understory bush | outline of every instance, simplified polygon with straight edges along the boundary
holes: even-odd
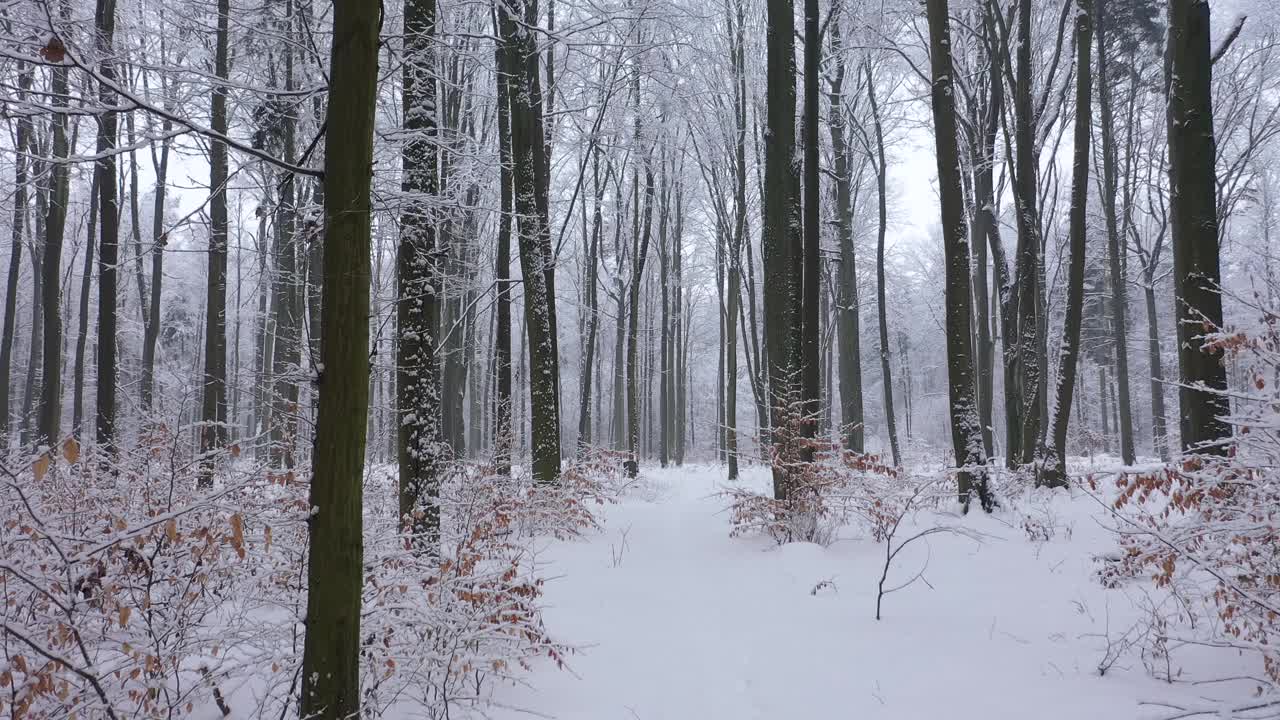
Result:
[[[772,447],[774,474],[774,493],[762,493],[746,487],[730,486],[721,491],[729,503],[731,536],[766,535],[779,544],[800,541],[826,545],[834,541],[838,530],[851,521],[860,518],[866,521],[876,539],[881,539],[880,527],[886,522],[882,516],[893,511],[894,499],[911,484],[901,470],[888,464],[878,456],[845,450],[837,443],[805,436],[801,420],[773,430]]]
[[[1249,717],[1280,717],[1280,520],[1280,322],[1275,312],[1264,312],[1255,332],[1220,333],[1209,337],[1208,344],[1222,349],[1248,380],[1247,390],[1231,393],[1233,437],[1225,455],[1191,455],[1152,472],[1125,473],[1114,478],[1114,489],[1095,478],[1090,481],[1090,492],[1111,509],[1119,551],[1105,556],[1098,574],[1104,584],[1113,588],[1137,580],[1147,580],[1172,601],[1160,605],[1168,609],[1152,622],[1160,627],[1155,637],[1169,652],[1191,645],[1225,648],[1256,659],[1259,668],[1249,698],[1199,709],[1167,706],[1184,718],[1251,707]]]
[[[198,459],[190,448],[156,443],[112,456],[69,439],[30,462],[7,463],[0,481],[0,713],[15,718],[131,718],[205,716],[284,717],[297,709],[305,628],[308,496],[307,469],[276,473],[232,449]],[[361,686],[366,718],[402,708],[419,717],[462,717],[483,712],[496,685],[517,680],[538,657],[562,664],[572,648],[556,640],[543,624],[536,537],[568,538],[598,527],[598,506],[611,498],[618,478],[607,471],[608,460],[592,456],[568,468],[560,485],[536,486],[525,475],[499,476],[486,467],[454,463],[441,479],[441,539],[432,553],[415,549],[402,532],[394,471],[375,469],[366,474]],[[211,471],[216,481],[210,490],[196,490],[198,476]]]

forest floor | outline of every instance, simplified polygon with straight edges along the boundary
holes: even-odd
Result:
[[[1033,496],[990,515],[928,511],[914,518],[915,531],[940,524],[959,524],[983,539],[940,533],[909,546],[897,557],[885,585],[894,586],[924,572],[918,581],[885,598],[883,620],[875,620],[876,589],[885,560],[885,546],[850,526],[828,548],[803,542],[779,546],[764,537],[731,538],[722,467],[696,466],[669,470],[645,469],[639,486],[604,512],[605,528],[587,539],[551,543],[539,553],[547,577],[545,621],[553,636],[578,648],[564,669],[541,663],[523,686],[499,688],[497,718],[553,717],[563,720],[802,720],[812,718],[900,718],[1019,719],[1140,718],[1158,713],[1142,701],[1197,698],[1208,691],[1191,680],[1241,674],[1237,661],[1199,648],[1179,649],[1168,663],[1150,654],[1143,603],[1153,596],[1150,582],[1107,590],[1097,580],[1098,555],[1116,552],[1101,504],[1084,493]],[[767,471],[753,467],[740,482],[764,490]],[[1049,527],[1052,539],[1031,539],[1026,525]],[[1172,684],[1154,678],[1148,668],[1174,676]]]

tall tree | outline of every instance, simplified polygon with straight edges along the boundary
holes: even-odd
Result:
[[[592,421],[591,404],[594,387],[592,375],[595,363],[597,340],[599,332],[598,268],[603,216],[602,207],[606,184],[600,176],[600,159],[602,151],[597,145],[592,152],[593,204],[591,228],[585,244],[586,256],[584,265],[586,304],[586,333],[584,343],[584,356],[582,365],[578,433],[579,454],[583,453],[592,446]],[[584,232],[586,232],[585,207],[584,203]]]
[[[301,362],[302,316],[297,205],[298,189],[294,173],[286,173],[278,188],[278,200],[275,210],[275,265],[272,284],[271,313],[273,330],[271,403],[269,432],[271,461],[276,467],[292,468],[296,462],[298,403],[299,394],[298,375]],[[297,123],[296,109],[292,103],[283,103],[274,112],[279,145],[285,164],[294,165]],[[285,98],[295,90],[295,52],[292,43],[284,43],[281,50],[284,78]],[[284,20],[279,30],[287,37],[296,37],[298,17],[294,0],[284,0]]]
[[[1051,435],[1046,441],[1042,455],[1038,484],[1050,487],[1066,487],[1066,441],[1079,355],[1084,298],[1090,142],[1092,115],[1092,79],[1090,57],[1093,29],[1093,0],[1075,0],[1078,8],[1076,15],[1076,97],[1072,186],[1069,216],[1070,256],[1067,282],[1066,315],[1063,325],[1055,409],[1052,416]]]
[[[401,215],[401,226],[397,257],[397,302],[396,383],[399,436],[398,453],[400,514],[418,536],[431,536],[438,528],[438,473],[442,455],[439,365],[436,351],[440,318],[437,214],[432,210],[439,194],[438,99],[435,56],[437,9],[435,0],[409,0],[404,9],[405,62],[403,66],[403,121],[406,133],[402,154],[402,191],[409,200]]]
[[[379,5],[358,0],[335,0],[329,90],[324,171],[325,227],[321,355],[323,371],[319,379],[318,405],[310,504],[315,510],[309,520],[307,624],[303,658],[300,713],[303,717],[334,720],[359,716],[360,613],[363,582],[362,488],[369,393],[369,307],[371,210],[370,199],[374,114],[377,92]]]
[[[1018,325],[1018,307],[1019,295],[1010,266],[995,212],[997,198],[994,181],[996,135],[1004,110],[1004,62],[1008,57],[1006,35],[999,30],[1004,24],[997,3],[987,1],[983,8],[983,41],[985,53],[989,59],[987,84],[990,90],[990,103],[983,139],[986,146],[980,160],[974,160],[978,171],[975,186],[978,192],[979,216],[987,230],[986,240],[991,257],[999,312],[999,334],[1001,338],[1005,429],[1005,466],[1010,469],[1016,468],[1021,458],[1022,410],[1022,390]]]
[[[957,473],[959,498],[966,512],[975,493],[983,509],[990,512],[995,504],[988,487],[985,456],[975,394],[973,344],[970,328],[972,308],[968,243],[957,134],[950,24],[947,0],[928,0],[927,9],[930,43],[931,93],[946,269],[945,316],[951,433]]]
[[[534,30],[539,24],[538,0],[519,0],[513,3],[502,3],[499,11],[500,41],[506,44],[511,105],[514,206],[519,222],[518,240],[525,308],[525,330],[528,338],[532,469],[534,480],[544,483],[556,481],[560,471],[559,370],[554,275],[554,256],[550,237],[546,151],[538,41]]]
[[[844,48],[841,6],[837,5],[832,12],[837,14],[830,20],[831,52],[835,66],[829,89],[829,128],[832,147],[839,256],[839,268],[836,313],[839,342],[838,373],[841,402],[841,436],[846,447],[855,452],[863,453],[865,434],[861,361],[861,331],[853,221],[853,157],[844,102],[847,68]]]
[[[1101,197],[1104,213],[1108,243],[1108,274],[1110,282],[1112,331],[1114,336],[1119,428],[1122,461],[1126,464],[1135,463],[1135,454],[1129,381],[1127,303],[1127,263],[1122,262],[1121,253],[1123,248],[1117,208],[1118,183],[1112,85],[1109,81],[1109,51],[1107,41],[1108,20],[1106,0],[1096,0],[1097,28],[1098,96],[1100,111],[1100,138],[1103,167]]]
[[[687,390],[684,347],[685,343],[686,325],[684,315],[684,294],[685,290],[683,268],[683,182],[678,176],[675,187],[675,220],[672,249],[674,282],[673,293],[673,367],[674,377],[673,400],[673,445],[674,461],[677,466],[684,465],[686,432],[685,431]]]
[[[45,236],[40,282],[43,335],[41,385],[36,437],[37,443],[53,443],[58,440],[61,409],[62,322],[61,317],[61,258],[69,197],[69,167],[65,160],[70,154],[67,112],[55,112],[52,121],[52,154],[50,188],[44,224]],[[114,0],[99,0],[96,16],[98,35],[98,49],[103,58],[100,70],[109,71],[112,67],[107,60],[111,29],[114,25]],[[66,109],[69,105],[68,65],[60,64],[52,70],[51,93],[58,108]],[[109,151],[114,144],[115,115],[106,113],[99,117],[98,153]],[[96,171],[100,186],[105,176],[113,196],[115,191],[114,157],[99,160]],[[98,439],[102,441],[103,385],[114,385],[113,379],[102,373],[100,363]],[[110,340],[103,342],[100,354],[114,354],[114,330],[108,327],[109,333],[99,335]],[[63,1],[59,6],[65,27],[70,19],[70,3]],[[106,106],[112,104],[113,96],[105,88],[100,90],[100,98]],[[104,222],[107,210],[102,209]]]
[[[747,128],[746,103],[745,22],[744,0],[734,0],[732,8],[726,3],[727,26],[730,32],[730,46],[733,92],[733,124],[734,215],[732,232],[728,235],[727,284],[724,316],[726,349],[724,355],[726,365],[725,404],[724,426],[729,480],[737,480],[739,473],[737,418],[737,400],[739,305],[741,301],[742,251],[747,232],[747,171],[746,150]]]
[[[895,419],[887,312],[887,289],[885,259],[887,224],[887,162],[885,152],[883,126],[879,104],[875,92],[875,82],[869,60],[865,66],[868,96],[874,133],[876,178],[878,203],[877,248],[877,290],[879,333],[879,351],[881,366],[885,413],[893,463],[899,465],[901,458]]]
[[[495,279],[496,289],[495,312],[496,321],[494,366],[496,375],[494,405],[494,465],[499,474],[509,474],[511,462],[512,431],[511,306],[510,270],[510,249],[514,207],[513,186],[510,83],[509,70],[511,63],[505,43],[500,42],[496,44],[495,56],[496,64],[498,141],[500,166],[499,173],[501,211],[495,255]],[[496,33],[500,26],[495,6],[494,24]]]
[[[227,354],[226,329],[228,219],[227,198],[228,167],[227,148],[224,142],[213,141],[210,150],[210,233],[207,257],[207,281],[204,366],[200,440],[201,452],[207,454],[224,446],[227,441]],[[228,129],[226,81],[229,77],[228,56],[230,8],[229,0],[218,0],[215,57],[215,84],[211,97],[211,128],[216,133],[226,136]],[[200,482],[205,487],[212,487],[212,467],[206,464],[206,470],[201,473]]]
[[[99,118],[97,150],[100,157],[96,167],[98,177],[100,222],[97,383],[96,436],[98,443],[112,448],[115,442],[117,367],[117,300],[119,211],[116,181],[116,153],[118,116],[114,113],[104,113]],[[115,0],[98,0],[96,15],[99,50],[101,54],[98,71],[107,82],[100,83],[98,101],[109,108],[116,103],[116,93],[110,88],[117,78],[113,58],[113,44],[116,4]]]
[[[84,415],[84,395],[85,373],[88,348],[90,296],[98,226],[97,222],[99,195],[98,178],[95,173],[91,182],[91,193],[85,243],[85,255],[83,263],[79,299],[79,315],[73,371],[72,403],[73,407],[72,432],[78,435],[82,430]]]
[[[1042,366],[1041,362],[1040,281],[1040,217],[1038,209],[1038,157],[1035,138],[1036,121],[1033,98],[1032,42],[1032,0],[1019,0],[1016,48],[1016,75],[1013,100],[1016,144],[1014,189],[1018,234],[1015,286],[1017,290],[1018,346],[1022,403],[1022,427],[1019,441],[1020,463],[1031,463],[1040,436],[1042,399],[1040,394]]]
[[[820,140],[818,136],[819,96],[819,82],[821,71],[821,35],[818,0],[804,0],[804,53],[803,170],[804,174],[802,274],[802,387],[805,417],[805,432],[811,436],[815,434],[821,396],[819,355],[821,330],[820,323],[821,262],[820,255]]]
[[[794,161],[796,104],[793,0],[767,0],[767,108],[764,138],[765,175],[764,180],[764,218],[762,232],[766,350],[768,369],[771,440],[777,445],[795,424],[795,413],[803,408],[803,386],[801,377],[803,358],[802,286],[803,282],[803,225],[797,165]],[[794,458],[776,458],[772,466],[774,496],[785,502],[789,497],[788,465]]]
[[[1224,453],[1232,431],[1224,419],[1229,409],[1223,348],[1202,346],[1204,333],[1223,326],[1218,228],[1212,89],[1212,67],[1210,49],[1210,4],[1205,0],[1170,0],[1168,8],[1167,61],[1168,102],[1167,107],[1171,228],[1180,377],[1179,398],[1181,422],[1181,441],[1184,452]]]
[[[668,465],[671,453],[670,421],[671,399],[671,310],[669,227],[671,184],[668,164],[664,156],[662,163],[662,179],[661,206],[658,236],[658,249],[659,271],[658,276],[661,311],[657,332],[659,336],[659,414],[657,436],[659,463],[662,468]]]
[[[144,411],[149,411],[152,407],[155,388],[155,369],[156,353],[160,330],[160,305],[162,294],[164,252],[167,242],[164,219],[167,193],[167,179],[171,144],[170,140],[162,140],[158,157],[153,152],[153,167],[155,174],[155,187],[153,199],[151,238],[151,280],[149,284],[148,312],[144,332],[142,355],[141,404]],[[171,132],[172,123],[166,117],[161,124],[162,135]],[[166,103],[169,98],[167,83],[165,89]]]
[[[22,246],[25,240],[28,198],[28,168],[26,157],[32,133],[32,122],[24,116],[18,120],[15,136],[14,210],[12,224],[12,237],[5,293],[5,308],[0,339],[0,447],[7,447],[9,438],[11,373],[16,320],[18,285],[20,276]],[[33,83],[33,71],[28,67],[23,67],[19,75],[18,102],[25,102],[27,93],[31,91]]]
[[[650,242],[655,189],[655,181],[650,157],[644,160],[644,209],[643,229],[633,240],[633,259],[628,301],[626,362],[627,366],[626,384],[628,475],[634,478],[638,472],[640,433],[640,411],[638,391],[638,323],[640,311],[640,293]],[[637,141],[639,136],[637,119]]]

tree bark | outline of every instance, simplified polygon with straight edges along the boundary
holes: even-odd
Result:
[[[78,324],[73,372],[73,413],[72,432],[79,436],[82,430],[84,417],[84,382],[88,340],[90,296],[98,226],[97,221],[99,197],[98,179],[95,172],[91,182],[91,194],[85,248],[85,255],[80,286]]]
[[[107,112],[99,118],[98,154],[104,158],[97,163],[100,222],[97,385],[96,434],[98,444],[114,449],[116,437],[117,331],[118,238],[119,214],[116,180],[117,115]],[[99,63],[99,72],[108,82],[114,82],[116,77],[115,67],[111,63],[116,4],[115,0],[98,0],[96,23],[103,60]],[[105,82],[99,89],[99,101],[107,107],[116,103],[115,94]]]
[[[1018,239],[1015,287],[1017,295],[1017,343],[1020,373],[1021,418],[1022,422],[1018,448],[1020,465],[1032,462],[1040,435],[1042,398],[1041,385],[1040,283],[1040,218],[1038,210],[1037,154],[1035,144],[1035,122],[1032,93],[1031,42],[1032,0],[1019,0],[1014,101],[1016,156],[1014,194],[1017,213]]]
[[[510,79],[507,74],[512,61],[507,58],[507,49],[504,43],[498,42],[495,50],[497,85],[497,113],[500,169],[499,174],[501,211],[495,256],[495,273],[496,295],[495,365],[494,434],[493,440],[495,469],[500,475],[510,474],[512,441],[511,297],[510,268],[510,248],[514,206],[512,171]],[[494,21],[496,32],[499,22],[495,14]]]
[[[640,293],[650,241],[654,198],[654,177],[650,161],[647,157],[644,163],[644,210],[643,229],[633,243],[634,251],[631,277],[629,288],[626,363],[627,449],[630,463],[627,467],[628,476],[634,478],[638,473],[640,433],[640,410],[638,394],[639,373],[638,360],[638,325],[640,309]]]
[[[1121,256],[1122,242],[1116,203],[1118,194],[1116,150],[1112,89],[1108,77],[1108,49],[1106,39],[1109,21],[1106,0],[1094,0],[1096,4],[1097,25],[1098,94],[1100,113],[1100,138],[1103,161],[1103,185],[1101,195],[1107,231],[1112,324],[1115,354],[1119,418],[1119,430],[1122,460],[1128,466],[1136,461],[1129,382],[1127,306],[1127,280]]]
[[[210,236],[209,240],[205,329],[205,347],[200,442],[201,453],[207,456],[199,477],[200,487],[209,488],[213,486],[212,467],[208,455],[225,446],[227,441],[226,336],[226,295],[228,239],[228,217],[226,187],[228,179],[227,147],[224,143],[213,141],[210,147]],[[215,76],[225,82],[229,76],[228,57],[230,1],[218,0],[217,36],[215,54]],[[226,85],[219,83],[214,86],[211,98],[211,129],[225,136],[228,128]]]
[[[141,402],[144,412],[152,408],[155,385],[155,363],[160,324],[160,305],[163,276],[164,250],[167,244],[167,235],[164,230],[164,216],[166,204],[168,163],[171,143],[166,139],[162,143],[158,161],[155,165],[156,181],[153,205],[151,271],[148,322],[144,330],[142,357]],[[165,120],[162,124],[162,132],[167,133],[171,128],[171,121]]]
[[[15,161],[14,208],[12,226],[12,239],[7,276],[2,333],[0,337],[0,447],[8,448],[10,421],[10,409],[12,357],[16,331],[17,294],[22,260],[22,246],[25,241],[28,204],[28,169],[26,157],[31,140],[32,128],[30,119],[24,116],[18,120],[15,136]],[[33,71],[25,66],[20,70],[18,101],[24,102],[33,85]]]
[[[60,434],[62,336],[61,313],[61,259],[69,195],[69,167],[65,161],[71,150],[67,136],[68,114],[61,112],[54,114],[52,121],[52,144],[51,183],[45,223],[45,245],[42,255],[41,270],[42,352],[41,388],[36,429],[36,445],[57,443]],[[114,370],[114,294],[111,299],[112,325],[100,333],[100,337],[110,338],[99,347],[98,440],[109,442],[110,426],[102,426],[104,390],[110,391],[107,406],[114,402],[114,376],[103,372],[102,358],[107,355]],[[109,49],[114,21],[114,0],[99,0],[96,25],[99,35],[99,50]],[[52,72],[52,99],[59,107],[66,108],[69,104],[68,65],[57,65]],[[111,207],[114,211],[115,163],[113,157],[98,161],[95,171],[99,186],[110,186],[101,199],[111,198]],[[100,118],[98,141],[99,154],[114,147],[114,128],[117,116],[107,113]],[[100,89],[99,96],[107,106],[113,104],[114,97],[104,89]],[[62,20],[69,21],[70,6],[64,1],[61,5]],[[104,72],[115,72],[105,60],[99,69]],[[107,208],[103,207],[104,243],[106,236]],[[100,269],[107,261],[105,247]],[[110,258],[113,274],[115,258]],[[100,304],[100,329],[103,309]]]
[[[1067,293],[1058,376],[1056,406],[1053,414],[1051,435],[1042,452],[1040,472],[1036,483],[1045,487],[1066,487],[1066,443],[1080,348],[1080,340],[1084,301],[1090,144],[1092,117],[1092,83],[1090,54],[1093,31],[1093,0],[1075,0],[1079,9],[1076,15],[1076,97],[1071,205],[1069,212],[1069,233],[1070,255],[1067,283]],[[1099,34],[1099,54],[1103,53]]]
[[[847,449],[861,454],[865,449],[865,427],[861,360],[860,315],[853,224],[853,162],[848,133],[844,103],[844,84],[847,72],[842,30],[842,15],[832,19],[829,28],[832,39],[831,53],[835,62],[835,72],[830,86],[829,121],[835,179],[835,198],[840,258],[836,315],[839,340],[839,384],[841,400],[841,436]]]
[[[959,499],[967,512],[972,495],[976,494],[983,509],[989,512],[994,508],[994,499],[988,489],[985,456],[975,394],[972,336],[970,331],[972,303],[967,235],[956,122],[950,25],[947,0],[927,0],[932,82],[932,103],[946,268],[945,316],[951,432],[957,472]]]
[[[519,220],[519,247],[525,303],[525,321],[529,352],[532,473],[537,482],[554,482],[560,474],[559,372],[554,283],[554,257],[550,239],[546,149],[543,118],[538,42],[532,29],[537,27],[539,15],[537,0],[519,0],[512,9],[505,4],[499,9],[501,42],[506,43],[511,70],[511,101],[514,204]],[[523,9],[520,22],[510,14],[513,9]]]
[[[879,348],[886,421],[894,466],[901,464],[901,457],[894,412],[889,335],[887,315],[887,289],[885,259],[887,224],[887,164],[884,147],[882,124],[870,64],[866,65],[867,91],[871,109],[876,147],[877,192],[878,200],[877,253],[877,289],[879,332]]]
[[[406,60],[403,66],[403,123],[407,135],[402,151],[402,191],[412,199],[401,212],[401,231],[397,252],[397,282],[396,395],[398,431],[399,508],[402,520],[424,548],[432,545],[439,528],[438,475],[443,450],[440,425],[441,401],[437,351],[440,304],[439,254],[436,216],[432,209],[440,191],[435,43],[437,8],[435,0],[412,0],[406,4],[404,22]]]
[[[1232,430],[1223,418],[1229,410],[1223,348],[1203,348],[1203,335],[1223,327],[1216,203],[1216,151],[1214,135],[1210,51],[1210,4],[1205,0],[1170,0],[1168,11],[1167,58],[1170,203],[1177,329],[1179,343],[1181,442],[1183,451],[1225,455]]]
[[[602,208],[606,184],[600,177],[600,159],[602,152],[598,147],[593,149],[592,170],[594,198],[590,235],[585,270],[587,327],[581,376],[581,388],[578,431],[578,443],[580,456],[592,446],[592,421],[591,406],[593,390],[592,375],[595,366],[597,339],[599,327],[598,290],[598,268],[603,216]]]
[[[767,4],[767,113],[765,137],[764,220],[762,232],[766,347],[768,370],[771,437],[775,456],[772,464],[774,497],[787,502],[790,489],[788,466],[795,458],[778,456],[792,451],[778,446],[783,443],[796,444],[781,438],[795,427],[796,413],[804,410],[803,354],[803,224],[797,165],[794,161],[796,105],[793,0],[769,0]]]
[[[20,416],[19,446],[29,447],[35,427],[33,412],[40,387],[38,381],[42,364],[43,333],[42,248],[35,238],[47,235],[46,224],[53,192],[51,173],[43,169],[48,164],[33,159],[31,176],[37,179],[36,195],[35,232],[29,234],[29,253],[32,275],[31,330],[28,346],[28,354]]]
[[[805,418],[803,427],[807,437],[815,437],[821,398],[820,381],[820,294],[821,288],[820,267],[820,140],[818,135],[819,97],[819,79],[821,72],[821,52],[819,0],[804,0],[804,57],[803,168],[804,176],[801,322],[802,326],[802,371],[801,376]],[[805,450],[804,455],[809,458],[813,452]]]
[[[295,174],[288,174],[279,185],[279,197],[276,209],[275,268],[271,302],[274,321],[274,345],[272,355],[272,375],[273,385],[270,422],[271,461],[278,468],[292,469],[296,461],[299,397],[298,377],[301,361],[302,311],[297,222],[297,187]],[[281,140],[285,161],[291,164],[295,162],[297,116],[291,107],[280,114]],[[284,90],[290,93],[294,88],[294,52],[286,43],[283,53],[284,65]],[[285,9],[288,35],[294,35],[296,19],[294,0],[286,0]]]
[[[377,89],[379,6],[359,0],[336,0],[334,12],[334,38],[331,54],[325,173],[324,301],[316,437],[310,504],[315,510],[309,521],[307,628],[304,647],[300,712],[303,717],[334,720],[356,717],[360,711],[359,676],[361,591],[363,586],[362,483],[365,455],[369,364],[370,202],[373,124]]]
[[[685,326],[684,309],[683,254],[683,182],[677,179],[675,194],[675,223],[673,239],[674,277],[674,302],[673,313],[675,325],[673,344],[675,381],[674,396],[674,461],[677,466],[682,466],[685,458],[686,444],[686,418],[687,386]]]
[[[659,348],[658,374],[659,378],[659,405],[656,431],[660,466],[665,468],[670,461],[672,446],[670,432],[672,425],[670,416],[672,404],[671,383],[672,379],[671,362],[672,354],[671,331],[671,302],[670,271],[671,265],[669,224],[670,218],[670,175],[665,157],[661,167],[663,172],[661,212],[658,230],[660,271],[658,278],[659,285],[660,313],[659,323],[657,327]]]
[[[1150,394],[1152,409],[1152,424],[1153,448],[1161,459],[1167,461],[1169,456],[1166,422],[1166,411],[1164,397],[1164,383],[1159,331],[1159,324],[1154,285],[1154,278],[1147,274],[1144,278],[1144,296],[1147,315],[1148,333],[1148,361],[1150,369]]]

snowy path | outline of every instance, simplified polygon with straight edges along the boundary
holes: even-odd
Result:
[[[721,479],[718,467],[646,472],[654,491],[608,508],[604,533],[583,541],[553,544],[544,553],[548,573],[546,622],[554,635],[583,649],[570,658],[571,673],[540,665],[526,687],[501,689],[502,718],[554,717],[563,720],[658,720],[858,718],[1132,718],[1142,715],[1136,700],[1189,692],[1150,680],[1136,659],[1100,678],[1097,673],[1108,623],[1115,634],[1134,622],[1129,601],[1117,591],[1104,591],[1092,579],[1092,551],[1107,544],[1087,514],[1089,501],[1064,502],[1073,536],[1037,546],[1006,521],[974,516],[964,521],[995,538],[982,544],[944,535],[906,555],[896,576],[909,577],[929,556],[928,585],[919,583],[886,599],[885,619],[877,623],[872,616],[883,546],[858,538],[843,539],[828,548],[803,543],[777,547],[762,539],[730,539],[722,500],[713,496]],[[823,579],[834,583],[835,591],[811,592]],[[759,470],[747,482],[765,482]]]

